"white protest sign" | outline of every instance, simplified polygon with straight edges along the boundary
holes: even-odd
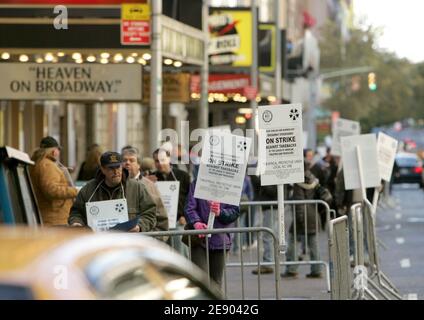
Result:
[[[156,185],[159,192],[168,216],[168,223],[170,229],[176,229],[176,223],[178,211],[179,191],[180,185],[180,181],[157,181]]]
[[[308,133],[307,131],[303,131],[303,144],[305,148],[308,144],[307,145],[308,141]]]
[[[340,118],[336,120],[333,126],[333,136],[332,141],[331,154],[337,156],[341,156],[341,149],[340,142],[341,144],[340,138],[345,136],[360,135],[360,126],[359,122]]]
[[[239,206],[241,195],[251,143],[251,139],[244,137],[222,132],[212,134],[208,131],[203,139],[202,155],[196,185],[194,196],[196,198],[234,205]]]
[[[398,144],[397,140],[379,131],[377,142],[377,152],[379,165],[380,173],[381,178],[386,181],[390,181],[391,179],[392,172],[396,154]]]
[[[223,125],[219,126],[216,126],[210,127],[209,126],[208,131],[210,131],[210,134],[218,132],[219,133],[231,133],[231,129],[230,125]]]
[[[343,169],[345,185],[346,190],[360,189],[361,185],[356,148],[358,145],[361,151],[361,156],[360,160],[362,164],[363,172],[363,188],[376,187],[380,185],[380,176],[377,155],[377,144],[375,134],[363,134],[365,135],[346,136],[341,138],[341,145],[343,164]]]
[[[299,104],[290,104],[288,105],[262,106],[258,108],[259,110],[259,162],[261,177],[261,185],[278,185],[304,182],[304,170],[302,116],[302,106]]]
[[[119,223],[127,222],[129,219],[126,199],[117,199],[115,200],[89,202],[86,203],[86,209],[87,223],[91,228],[91,229],[96,232],[109,230],[112,226],[113,227]]]

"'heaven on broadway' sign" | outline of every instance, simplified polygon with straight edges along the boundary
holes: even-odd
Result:
[[[26,64],[18,63],[2,63],[0,66],[0,100],[30,100],[34,99],[53,100],[87,100],[110,101],[126,101],[141,100],[142,84],[141,65],[112,65],[90,64],[73,64],[69,63],[57,64],[42,64],[30,63]]]

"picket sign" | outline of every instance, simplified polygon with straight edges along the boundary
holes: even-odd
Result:
[[[289,104],[284,105],[261,106],[258,108],[259,122],[259,158],[258,164],[261,177],[261,185],[277,185],[278,197],[278,229],[280,252],[286,252],[285,228],[284,219],[285,215],[284,210],[284,184],[304,182],[303,136],[302,121],[302,104]]]

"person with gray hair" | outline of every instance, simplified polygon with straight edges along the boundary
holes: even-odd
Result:
[[[141,170],[141,161],[138,149],[132,147],[128,147],[123,149],[122,154],[124,168],[128,170],[129,174],[129,178],[137,180],[142,184],[143,184],[156,206],[156,210],[157,222],[156,226],[152,231],[166,231],[169,229],[167,212],[165,208],[158,189],[155,184],[148,179],[143,176]],[[164,237],[160,240],[167,241],[167,238]]]

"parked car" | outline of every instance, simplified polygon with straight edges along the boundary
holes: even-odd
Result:
[[[418,183],[422,189],[424,185],[423,172],[423,166],[422,162],[416,154],[410,153],[398,153],[395,158],[395,161],[393,171],[393,183]]]
[[[112,232],[96,233],[78,228],[45,228],[0,226],[0,299],[139,299],[143,300],[174,299],[178,300],[195,299],[222,299],[221,293],[213,284],[208,285],[208,276],[182,256],[171,250],[169,246],[155,239],[139,234],[117,233]]]
[[[7,224],[11,225],[22,224],[36,227],[43,223],[42,221],[29,173],[29,166],[34,164],[29,155],[21,151],[8,146],[0,147],[0,224]]]

